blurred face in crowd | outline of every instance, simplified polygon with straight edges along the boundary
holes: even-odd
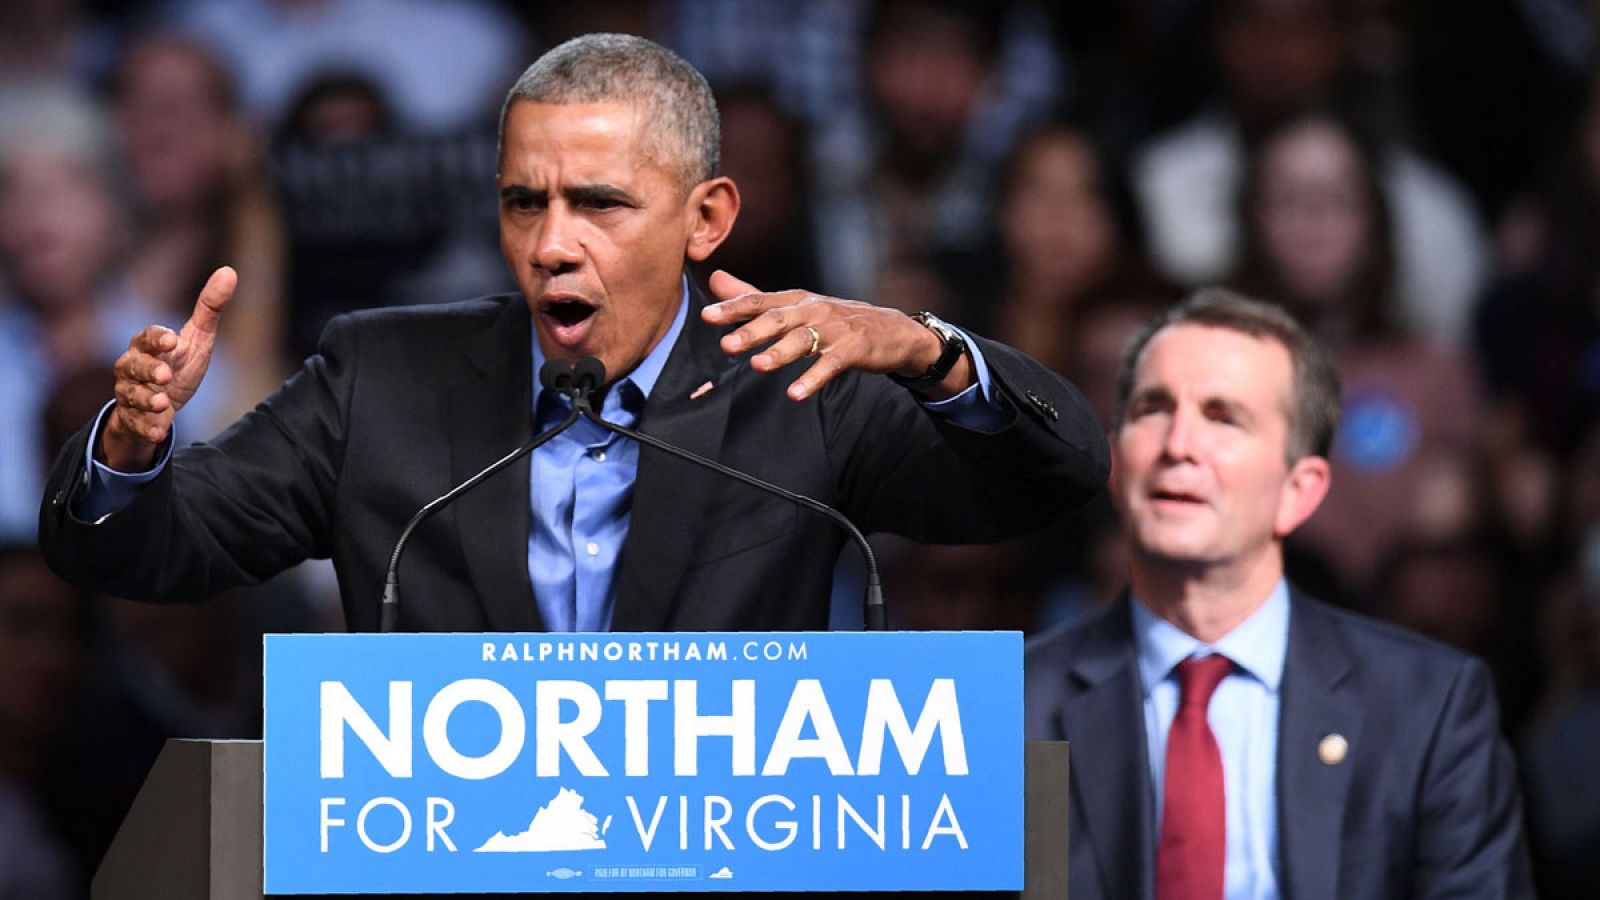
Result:
[[[1332,0],[1225,0],[1214,30],[1214,44],[1218,63],[1235,103],[1247,117],[1280,113],[1322,97],[1332,88],[1345,61],[1345,34]]]
[[[1081,138],[1066,131],[1051,131],[1030,140],[1018,155],[1012,183],[1004,202],[1001,219],[1008,255],[1019,276],[1048,284],[1069,292],[1083,289],[1112,268],[1118,251],[1117,225],[1100,188],[1103,174],[1089,145]]]
[[[693,185],[683,184],[682,168],[647,153],[642,132],[650,127],[633,104],[622,102],[558,104],[517,101],[506,121],[499,177],[501,250],[531,309],[537,338],[545,357],[573,362],[587,355],[598,357],[613,380],[631,371],[665,335],[679,307],[685,259],[704,260],[725,237],[737,213],[738,199],[731,180],[719,178]]]
[[[370,81],[358,76],[340,76],[328,79],[307,89],[291,116],[289,131],[294,136],[325,144],[350,144],[373,138],[388,130],[390,117],[380,89]]]
[[[1165,328],[1150,340],[1138,362],[1127,407],[1114,438],[1113,493],[1131,537],[1136,558],[1200,571],[1227,567],[1249,572],[1264,564],[1281,566],[1280,541],[1311,515],[1327,489],[1327,461],[1307,456],[1291,464],[1287,461],[1294,367],[1288,350],[1277,341],[1210,326],[1181,324]]]
[[[131,54],[121,70],[115,104],[119,136],[136,190],[144,201],[160,213],[199,209],[226,181],[238,125],[225,106],[223,79],[216,62],[199,47],[178,39],[158,38],[145,43]]]
[[[968,117],[976,104],[988,73],[986,61],[964,21],[902,3],[893,13],[866,58],[867,83],[899,152],[920,156],[947,156],[957,149]]]
[[[67,151],[43,141],[17,144],[0,164],[0,259],[13,289],[38,311],[47,316],[86,303],[114,257],[120,235],[121,215],[101,177]]]
[[[1366,195],[1364,163],[1357,149],[1337,127],[1313,120],[1283,133],[1263,147],[1254,222],[1268,260],[1293,295],[1312,304],[1329,304],[1341,299],[1361,270],[1373,248],[1373,213]]]

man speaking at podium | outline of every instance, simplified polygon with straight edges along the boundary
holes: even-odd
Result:
[[[54,568],[74,581],[114,595],[188,602],[267,577],[310,556],[334,559],[350,629],[375,628],[385,565],[404,523],[422,506],[564,417],[568,401],[535,381],[543,362],[597,357],[609,375],[595,406],[603,416],[835,506],[862,528],[944,543],[994,541],[1053,521],[1101,489],[1108,468],[1104,436],[1076,389],[1018,352],[920,316],[799,291],[764,293],[722,271],[711,276],[712,303],[689,284],[685,264],[706,260],[731,231],[740,205],[737,186],[720,175],[717,107],[702,76],[674,54],[640,37],[589,34],[552,49],[520,77],[502,109],[499,186],[501,248],[522,294],[336,318],[301,372],[212,443],[173,451],[172,414],[201,387],[215,332],[237,279],[229,268],[213,274],[181,332],[152,327],[136,335],[116,365],[115,399],[56,460],[42,510],[41,541]],[[399,628],[416,631],[794,630],[826,628],[831,572],[844,537],[827,519],[582,422],[420,525],[399,573],[407,591]]]

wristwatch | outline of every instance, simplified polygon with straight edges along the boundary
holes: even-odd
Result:
[[[922,374],[914,377],[906,377],[893,373],[888,373],[889,378],[902,386],[915,390],[924,390],[940,383],[946,378],[962,356],[968,352],[968,344],[962,334],[930,312],[920,311],[909,316],[937,335],[944,346],[939,358]]]

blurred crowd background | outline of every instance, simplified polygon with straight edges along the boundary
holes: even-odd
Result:
[[[514,289],[496,246],[495,119],[508,84],[542,49],[587,30],[639,32],[674,48],[707,75],[721,100],[725,166],[745,198],[736,232],[710,262],[766,289],[801,287],[939,315],[1022,348],[1075,380],[1109,419],[1118,351],[1137,323],[1197,285],[1227,284],[1290,308],[1336,348],[1346,385],[1332,497],[1291,543],[1290,576],[1314,593],[1482,655],[1496,673],[1506,735],[1518,753],[1543,894],[1591,898],[1600,884],[1600,92],[1600,4],[1587,0],[1074,0],[1062,3],[937,0],[633,0],[569,4],[431,0],[4,0],[0,31],[0,899],[79,897],[165,737],[258,737],[261,633],[342,628],[331,573],[315,563],[204,605],[154,607],[86,595],[52,577],[33,547],[43,476],[56,448],[109,400],[111,361],[146,323],[181,324],[212,267],[232,264],[241,277],[207,386],[178,419],[180,440],[203,440],[259,400],[311,352],[328,317],[364,306],[442,301]],[[1042,629],[1104,603],[1122,587],[1126,553],[1104,503],[1043,536],[990,548],[917,547],[882,540],[891,608],[901,627]],[[839,624],[860,627],[851,561],[840,569]]]

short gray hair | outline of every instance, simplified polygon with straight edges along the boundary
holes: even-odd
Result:
[[[720,170],[720,120],[714,97],[704,77],[681,57],[659,44],[635,35],[596,33],[573,38],[546,52],[522,74],[509,92],[500,115],[500,141],[503,148],[506,120],[516,101],[562,104],[622,101],[636,105],[642,122],[648,123],[643,151],[675,172],[685,188],[717,176]]]
[[[1288,351],[1293,365],[1293,387],[1287,412],[1290,428],[1286,460],[1291,464],[1308,455],[1328,457],[1341,419],[1341,388],[1337,367],[1329,350],[1283,308],[1222,288],[1204,288],[1151,319],[1130,340],[1120,360],[1117,384],[1116,428],[1124,423],[1134,384],[1135,371],[1144,350],[1160,331],[1180,325],[1209,326],[1276,341]]]

